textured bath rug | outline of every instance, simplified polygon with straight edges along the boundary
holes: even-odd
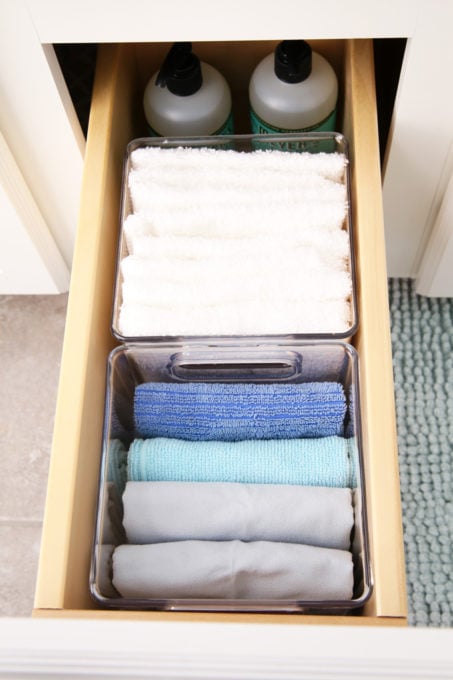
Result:
[[[453,621],[453,571],[452,548],[453,521],[452,504],[453,432],[453,298],[429,298],[417,295],[410,279],[389,279],[389,292],[399,454],[409,616],[409,624],[416,626],[452,627]]]

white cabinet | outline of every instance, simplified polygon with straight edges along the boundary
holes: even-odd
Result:
[[[417,12],[417,21],[413,34],[409,35],[397,94],[383,177],[383,191],[388,270],[392,276],[416,277],[417,291],[426,295],[453,296],[453,277],[443,280],[443,285],[428,286],[428,279],[435,280],[437,267],[442,266],[443,248],[434,229],[446,187],[453,169],[453,96],[450,85],[453,62],[453,43],[451,39],[451,28],[453,24],[453,3],[448,0],[421,0],[413,5]],[[453,239],[453,224],[449,223],[450,234]],[[431,255],[427,258],[427,247],[430,242]],[[451,258],[450,271],[453,266]]]
[[[0,293],[42,293],[67,291],[78,215],[85,142],[52,47],[42,43],[37,33],[28,3],[21,0],[0,0],[0,132],[2,136],[0,151],[0,216],[0,265],[4,273],[0,277]]]
[[[50,0],[2,0],[0,7],[0,127],[52,236],[67,266],[71,264],[77,219],[83,159],[84,141],[51,45],[57,43],[144,42],[185,40],[232,41],[303,37],[307,39],[407,37],[407,47],[402,68],[383,173],[383,191],[388,271],[391,276],[414,277],[424,294],[453,295],[453,281],[446,277],[432,289],[427,281],[435,279],[436,268],[445,266],[436,253],[443,253],[433,231],[453,166],[450,150],[453,139],[453,96],[448,84],[453,66],[453,43],[449,34],[453,21],[453,3],[441,0],[345,0],[341,3],[331,0],[316,4],[309,0],[285,0],[271,10],[258,1],[220,3],[195,0],[189,5],[181,0],[174,0],[170,13],[165,3],[144,3],[140,0],[130,0],[127,4],[105,0],[66,0],[65,4]],[[427,244],[432,255],[425,260]]]
[[[69,269],[59,251],[24,179],[3,137],[0,132],[0,294],[57,293],[67,289],[69,282]]]

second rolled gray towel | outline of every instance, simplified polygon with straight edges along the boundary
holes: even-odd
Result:
[[[219,542],[203,541],[182,541],[149,545],[121,545],[113,551],[113,584],[122,597],[145,599],[180,598],[276,599],[317,601],[350,600],[353,595],[353,566],[351,552],[303,545],[260,541],[248,543],[235,540]]]
[[[350,535],[354,520],[350,489],[291,485],[191,482],[127,482],[123,497],[124,516],[123,521],[128,543],[141,544],[183,540],[195,540],[226,541],[236,539],[247,541],[279,541],[348,550],[350,546]]]

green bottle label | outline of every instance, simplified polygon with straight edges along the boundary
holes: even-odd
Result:
[[[233,116],[231,112],[225,123],[219,130],[213,133],[213,135],[233,135],[234,133],[234,127]]]
[[[310,127],[295,129],[287,129],[275,127],[270,125],[261,119],[251,107],[250,112],[251,125],[252,133],[256,135],[270,134],[274,135],[279,134],[301,134],[315,132],[334,132],[336,124],[336,108],[322,121],[318,124]],[[331,141],[320,141],[318,142],[289,142],[280,144],[279,148],[283,150],[302,151],[308,150],[312,151],[330,151]],[[276,148],[274,143],[267,144],[263,142],[255,145],[260,148]]]

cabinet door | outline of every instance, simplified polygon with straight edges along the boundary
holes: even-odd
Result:
[[[3,136],[0,153],[1,172],[0,215],[2,222],[0,229],[0,265],[4,271],[0,278],[0,292],[34,294],[67,290],[68,270],[71,265],[78,213],[85,141],[52,45],[42,43],[35,28],[28,3],[23,0],[0,0],[0,131]]]
[[[41,214],[4,138],[0,132],[0,294],[46,294],[64,292],[69,288],[69,271]]]
[[[453,266],[453,168],[446,189],[423,256],[416,283],[416,292],[421,295],[437,297],[453,297],[453,278],[452,274]],[[451,158],[453,164],[453,152]]]

